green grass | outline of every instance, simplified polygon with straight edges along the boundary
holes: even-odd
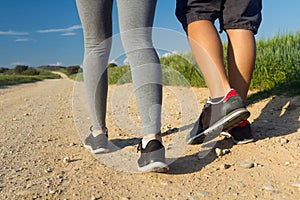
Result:
[[[25,83],[30,83],[40,81],[46,79],[56,79],[60,78],[59,76],[51,73],[52,72],[46,71],[42,71],[39,75],[31,76],[25,75],[7,74],[0,74],[0,86],[11,85],[15,85]]]
[[[283,85],[289,84],[294,81],[300,80],[300,30],[294,34],[289,32],[283,35],[276,35],[268,40],[260,39],[257,43],[257,56],[255,69],[253,74],[253,78],[251,84],[251,88],[263,90],[267,89],[280,88],[284,87]]]
[[[300,77],[300,31],[293,33],[288,32],[284,34],[274,36],[268,39],[261,39],[257,40],[257,54],[256,63],[250,87],[250,89],[254,89],[268,93],[272,93],[292,95],[300,95],[300,87],[299,83]],[[204,80],[191,53],[183,53],[185,54],[172,55],[161,58],[161,63],[163,66],[163,85],[179,85],[186,86],[188,85],[196,87],[205,87],[206,85]],[[119,83],[130,82],[131,79],[128,66],[126,67],[116,67],[109,70],[109,84],[116,84],[121,77],[123,78]],[[227,45],[224,43],[224,51],[226,54]],[[121,76],[127,73],[126,77]]]
[[[122,66],[118,67],[108,68],[108,83],[111,84],[122,84],[132,82],[132,80],[130,71],[130,67],[128,66]]]
[[[275,94],[300,95],[300,30],[294,33],[288,32],[284,34],[278,34],[271,38],[267,39],[261,39],[257,40],[257,54],[256,65],[253,73],[253,77],[251,82],[250,89],[257,89],[259,92],[253,95],[249,96],[249,102],[254,102],[256,98],[261,98]],[[190,53],[175,54],[161,58],[162,69],[163,73],[163,85],[169,85],[189,86],[198,87],[207,87],[204,80],[191,53]],[[55,76],[49,72],[45,71],[38,76],[4,75],[0,75],[0,85],[7,85],[37,81]],[[131,78],[130,67],[128,66],[119,66],[117,67],[108,68],[108,80],[109,84],[120,84],[132,82]],[[79,73],[68,76],[72,79],[82,81],[83,79],[82,73]],[[226,54],[227,45],[224,43],[224,51]],[[67,74],[67,70],[58,70],[66,74]]]
[[[194,67],[185,59],[179,55],[170,56],[170,58],[166,57],[167,58],[161,58],[162,69],[163,75],[163,84],[166,85],[189,86],[200,87],[205,85],[205,84],[198,70]],[[128,83],[132,82],[132,79],[129,66],[119,66],[121,67],[108,68],[108,80],[109,84],[121,84]]]
[[[287,32],[281,35],[277,35],[267,40],[263,39],[257,40],[257,55],[256,64],[251,84],[249,89],[257,89],[260,91],[248,97],[247,104],[251,104],[263,99],[267,98],[273,95],[282,95],[289,96],[300,95],[300,31],[294,33]]]

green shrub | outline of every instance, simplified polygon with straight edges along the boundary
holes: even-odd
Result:
[[[28,66],[24,65],[17,65],[16,67],[15,65],[14,72],[16,74],[21,74],[29,68]]]
[[[166,85],[190,86],[205,86],[205,82],[201,75],[199,70],[190,60],[190,54],[184,54],[178,55],[176,54],[161,58],[162,69],[163,75],[163,84]],[[108,68],[108,80],[109,84],[121,84],[128,83],[132,82],[132,79],[129,66],[121,66],[117,67],[112,67]]]
[[[8,68],[0,67],[0,73],[4,73],[8,71],[10,69]]]
[[[163,66],[163,83],[166,85],[180,85],[185,86],[189,85],[195,87],[201,87],[205,86],[205,82],[201,74],[199,69],[196,65],[194,60],[192,58],[190,53],[186,53],[188,54],[175,54],[167,56],[160,59],[161,63]]]
[[[66,68],[67,74],[68,75],[70,75],[75,74],[79,72],[80,66],[70,66]]]
[[[111,84],[122,84],[132,82],[131,74],[130,71],[130,67],[128,66],[120,66],[118,67],[108,68],[108,83]]]
[[[34,68],[30,68],[22,72],[22,75],[26,75],[30,76],[39,75],[40,72],[36,69]]]
[[[112,62],[113,63],[109,63],[108,66],[108,68],[113,68],[119,66],[117,64]]]

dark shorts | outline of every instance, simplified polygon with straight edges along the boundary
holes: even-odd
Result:
[[[213,22],[217,19],[219,19],[220,25],[220,31],[228,29],[241,29],[252,30],[256,34],[260,25],[262,18],[261,12],[262,6],[262,0],[177,0],[176,11],[176,15],[178,19],[182,24],[183,28],[186,30],[188,25],[193,22],[200,20],[209,20]]]

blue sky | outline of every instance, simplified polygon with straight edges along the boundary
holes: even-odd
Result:
[[[82,30],[76,8],[75,0],[0,0],[0,67],[13,67],[18,64],[22,64],[36,67],[41,65],[56,64],[65,66],[74,65],[81,65],[83,57],[83,45]],[[154,26],[155,27],[154,42],[156,48],[161,56],[163,53],[175,51],[180,52],[190,51],[183,30],[174,15],[175,5],[175,0],[158,0]],[[263,0],[263,20],[257,38],[269,38],[276,34],[280,34],[289,31],[294,32],[300,29],[300,21],[299,17],[300,9],[300,0],[290,0],[286,1],[280,0]],[[122,64],[124,57],[118,35],[119,30],[118,26],[116,9],[114,9],[114,24],[113,24],[115,39],[110,59]],[[224,33],[221,37],[224,38]]]

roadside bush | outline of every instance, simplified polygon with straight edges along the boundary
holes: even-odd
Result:
[[[66,68],[67,74],[68,75],[70,75],[78,73],[80,69],[80,66],[70,66]]]
[[[21,74],[24,75],[30,75],[34,76],[35,75],[39,75],[40,73],[37,69],[33,68],[30,68],[26,70]]]
[[[0,73],[4,73],[8,71],[10,69],[6,68],[0,67]]]
[[[203,87],[206,85],[204,79],[201,74],[200,71],[193,60],[191,59],[190,58],[190,54],[174,54],[166,57],[162,57],[160,60],[162,65],[163,65],[163,83],[166,85],[180,85],[184,86],[189,85],[195,87]]]
[[[115,63],[109,63],[108,66],[108,68],[113,68],[119,66]]]
[[[17,74],[21,74],[29,68],[28,66],[24,65],[17,65],[14,69],[14,73]]]

